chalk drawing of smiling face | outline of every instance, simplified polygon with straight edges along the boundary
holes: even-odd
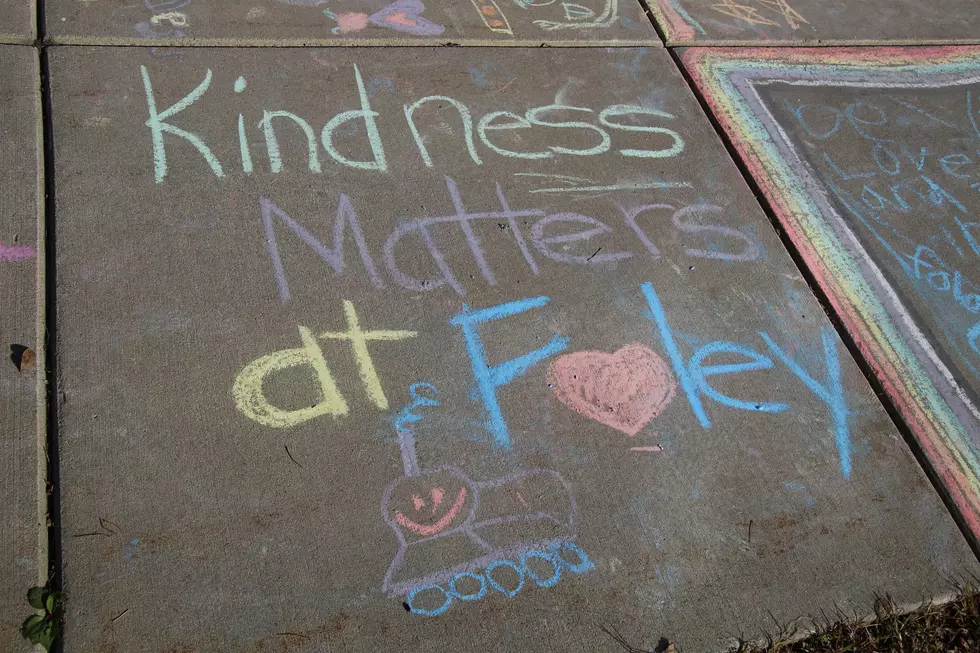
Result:
[[[476,497],[473,482],[455,469],[442,469],[399,480],[392,489],[385,508],[386,518],[408,538],[413,539],[431,537],[454,530],[467,522],[473,513]]]

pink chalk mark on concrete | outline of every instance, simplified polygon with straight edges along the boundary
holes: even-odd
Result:
[[[611,353],[596,351],[575,352],[558,357],[551,366],[552,385],[557,398],[571,410],[634,437],[674,398],[677,383],[666,362],[646,345],[635,343]]]
[[[409,518],[399,511],[395,511],[394,517],[397,524],[421,536],[426,537],[434,535],[447,528],[453,521],[462,508],[465,503],[467,492],[466,487],[460,489],[455,501],[451,508],[437,521],[429,525],[420,524]]]
[[[339,32],[346,34],[360,31],[366,28],[368,24],[368,15],[364,13],[355,12],[351,13],[345,13],[337,15],[336,19],[338,24]]]
[[[10,262],[26,260],[34,258],[36,254],[35,250],[31,247],[18,245],[10,245],[0,242],[0,261]]]

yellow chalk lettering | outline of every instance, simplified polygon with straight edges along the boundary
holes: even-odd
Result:
[[[323,415],[341,416],[348,414],[348,405],[338,390],[314,335],[307,327],[299,326],[299,333],[304,347],[279,351],[261,357],[248,364],[236,377],[232,392],[238,409],[249,418],[261,424],[276,428],[289,428]],[[270,404],[263,391],[263,381],[271,373],[305,365],[311,368],[321,393],[320,400],[311,407],[292,410],[285,410]]]
[[[395,341],[414,337],[418,334],[414,331],[394,330],[383,330],[363,331],[360,326],[358,317],[353,302],[345,299],[343,303],[347,326],[347,332],[326,332],[321,334],[322,338],[346,340],[350,342],[363,384],[368,397],[380,410],[387,410],[389,405],[367,346],[367,341]]]

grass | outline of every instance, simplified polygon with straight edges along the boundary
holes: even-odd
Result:
[[[808,628],[799,624],[780,628],[779,634],[767,636],[764,642],[742,642],[732,651],[738,653],[977,653],[980,649],[980,588],[974,584],[956,586],[956,597],[947,603],[937,604],[926,603],[911,611],[903,611],[887,596],[879,598],[875,605],[875,617],[866,619],[856,619],[840,612],[810,621]]]
[[[874,616],[862,619],[847,614],[840,610],[820,618],[801,619],[780,627],[777,634],[770,634],[760,641],[750,642],[742,640],[731,649],[733,653],[980,653],[980,584],[974,578],[969,584],[953,582],[954,598],[941,604],[925,603],[912,610],[902,609],[887,596],[876,599]],[[653,650],[635,648],[612,627],[599,626],[628,653],[689,653],[664,637]]]

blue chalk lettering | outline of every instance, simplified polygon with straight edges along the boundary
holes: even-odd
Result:
[[[967,332],[966,336],[969,344],[975,353],[980,354],[980,321],[978,323],[972,326]]]
[[[799,363],[790,358],[765,332],[758,332],[775,355],[819,398],[826,403],[830,411],[841,470],[846,480],[851,478],[852,466],[852,450],[848,422],[849,411],[844,397],[835,332],[830,328],[825,327],[820,330],[827,373],[823,385],[810,376]]]
[[[461,328],[469,356],[478,391],[489,417],[487,426],[493,436],[497,447],[508,449],[512,446],[506,423],[503,417],[496,394],[496,389],[511,382],[516,378],[523,375],[537,363],[565,349],[568,344],[568,339],[555,334],[547,344],[517,358],[492,366],[488,363],[479,328],[481,324],[513,316],[546,305],[551,299],[543,296],[515,301],[476,311],[471,310],[468,304],[464,304],[462,312],[452,317],[448,323]]]
[[[709,385],[707,376],[769,369],[773,368],[773,361],[749,347],[730,342],[716,341],[704,345],[695,351],[688,364],[691,377],[700,392],[721,404],[729,407],[773,413],[783,412],[789,408],[789,404],[778,402],[755,402],[736,399],[723,394]],[[744,355],[749,361],[723,365],[701,365],[708,356],[724,353]]]
[[[651,312],[652,317],[660,332],[662,341],[680,385],[685,393],[692,410],[703,428],[710,428],[711,423],[706,414],[698,392],[697,384],[692,377],[685,361],[681,354],[675,338],[667,320],[663,307],[651,283],[645,282],[640,286]]]

